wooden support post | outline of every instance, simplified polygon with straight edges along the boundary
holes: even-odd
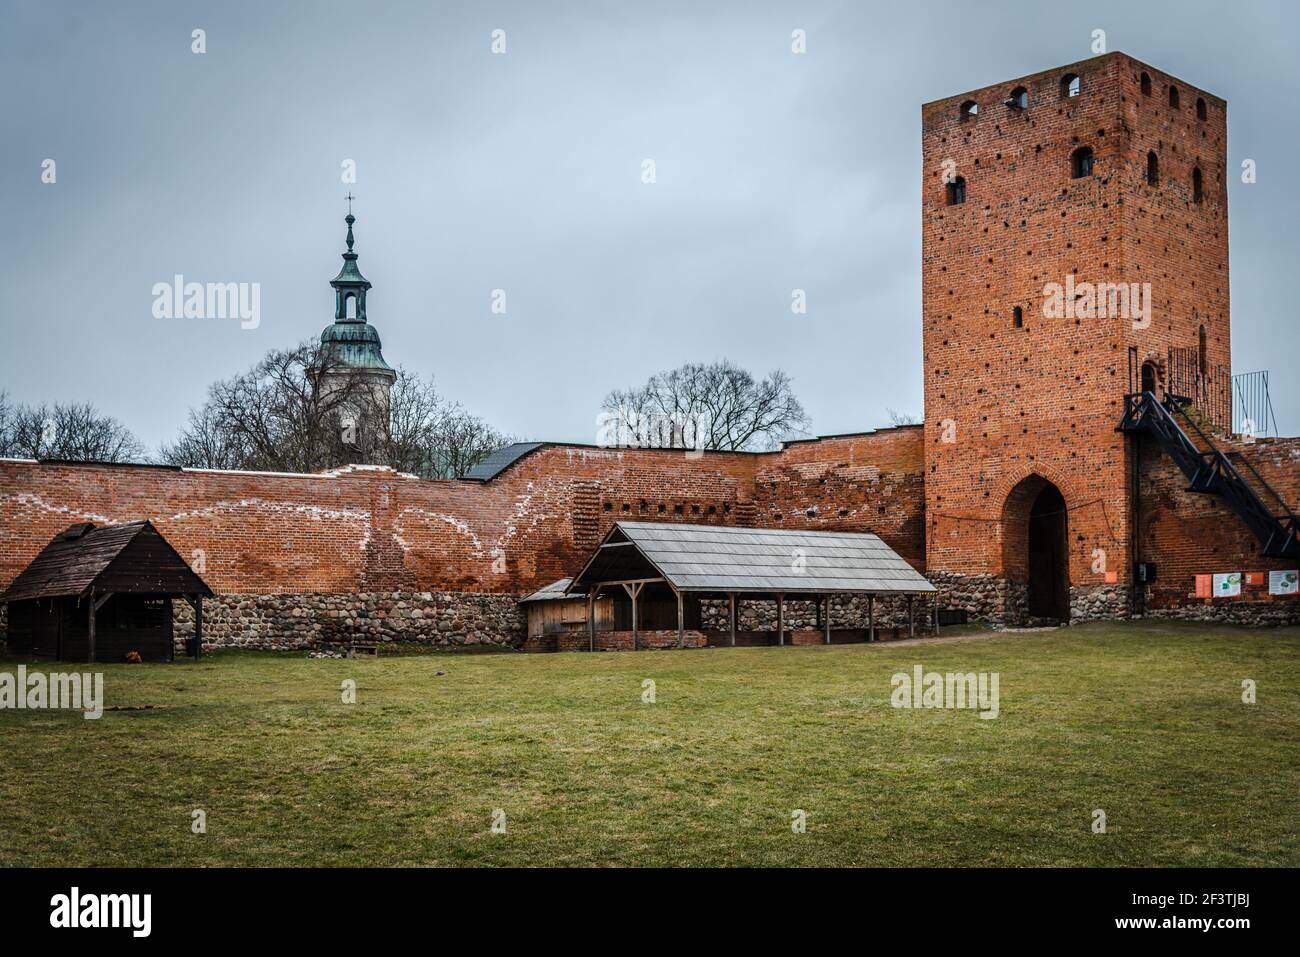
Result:
[[[908,594],[907,599],[908,627],[908,638],[915,638],[914,619],[914,596]]]
[[[587,629],[589,640],[589,651],[594,651],[594,636],[595,632],[594,613],[594,609],[596,593],[596,589],[594,588],[587,593]]]
[[[830,594],[823,596],[824,610],[822,615],[824,628],[825,644],[831,644],[830,602]]]
[[[677,600],[677,627],[678,633],[677,648],[684,648],[684,616],[683,597],[681,592],[675,589]]]
[[[622,587],[629,596],[631,603],[631,616],[633,643],[633,650],[639,650],[638,626],[638,602],[639,594],[644,586],[645,582],[636,582],[632,583],[623,583]]]
[[[868,641],[872,642],[876,641],[874,611],[874,595],[868,595],[868,616],[869,622],[868,637]]]
[[[729,616],[730,638],[730,644],[733,648],[736,643],[737,600],[736,594],[733,592],[729,594]]]
[[[939,611],[938,592],[936,592],[932,599],[932,635],[939,635],[939,628],[938,615]]]
[[[193,656],[196,662],[200,659],[202,650],[203,630],[203,613],[202,594],[196,596],[194,608],[195,614],[195,642]]]
[[[777,617],[778,645],[784,646],[784,596],[778,593],[777,598]]]
[[[93,589],[89,593],[87,605],[88,611],[88,657],[90,662],[96,662],[96,645],[95,616],[96,610],[95,593]]]

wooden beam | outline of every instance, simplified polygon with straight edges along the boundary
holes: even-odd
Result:
[[[109,599],[113,597],[113,593],[110,592],[106,593],[95,602],[94,607],[97,612]]]
[[[915,638],[914,617],[914,596],[908,594],[907,599],[908,625],[908,638]]]
[[[96,647],[95,614],[96,610],[95,593],[91,588],[87,604],[88,614],[88,652],[89,662],[96,662]]]
[[[681,592],[674,589],[677,599],[678,637],[677,645],[679,649],[684,647],[684,614],[683,597]]]
[[[868,638],[869,643],[876,640],[875,630],[874,607],[874,595],[868,595],[868,617],[869,621]]]
[[[729,614],[730,636],[730,644],[733,648],[736,643],[737,598],[736,593],[730,591],[729,596]]]
[[[638,597],[645,583],[620,583],[631,599],[631,619],[634,650],[639,650],[638,629]]]
[[[625,580],[612,580],[595,582],[591,584],[597,587],[605,587],[617,585],[642,584],[662,582],[666,583],[666,579],[659,577],[654,578],[633,579]]]
[[[594,651],[594,635],[595,631],[594,618],[594,607],[595,603],[596,589],[590,589],[587,595],[587,629],[589,641],[589,651]]]
[[[202,594],[195,596],[194,610],[195,616],[195,635],[194,656],[195,662],[200,659],[202,651],[203,629],[203,613]]]
[[[825,640],[825,644],[831,644],[830,602],[830,594],[823,596],[824,607],[824,611],[822,615],[824,628]]]
[[[777,617],[778,645],[784,646],[784,594],[777,594]]]

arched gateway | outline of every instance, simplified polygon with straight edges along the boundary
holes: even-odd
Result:
[[[1064,497],[1056,485],[1039,475],[1030,475],[1018,483],[1008,495],[1003,512],[1003,565],[1006,578],[1024,588],[1025,609],[1030,617],[1065,620],[1069,618],[1068,519]]]

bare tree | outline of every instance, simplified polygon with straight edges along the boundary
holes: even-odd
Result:
[[[16,453],[10,448],[12,424],[15,410],[5,390],[0,390],[0,457],[12,456]]]
[[[6,394],[0,393],[0,454],[16,457],[104,462],[135,462],[145,459],[144,446],[120,421],[99,412],[91,403],[59,403],[32,405],[11,403]]]
[[[221,426],[216,410],[210,402],[189,411],[188,424],[173,444],[164,444],[159,453],[159,458],[170,464],[194,468],[239,469],[244,460],[241,447]]]
[[[456,404],[453,411],[443,422],[434,446],[436,467],[431,477],[459,477],[494,451],[515,441],[513,437],[499,433],[480,418],[469,413]]]
[[[778,369],[761,380],[724,359],[710,364],[692,363],[653,376],[643,387],[611,391],[602,402],[602,444],[723,450],[773,449],[786,439],[805,434],[808,417],[792,390],[790,377]]]
[[[886,409],[891,427],[895,427],[921,424],[922,418],[913,414],[900,412],[888,406]]]
[[[417,375],[399,368],[385,409],[370,375],[347,367],[331,365],[317,343],[307,342],[293,349],[273,351],[248,372],[211,385],[206,404],[190,413],[189,422],[176,441],[160,450],[163,461],[196,467],[304,472],[313,472],[350,463],[382,464],[428,478],[454,478],[509,440],[444,397]]]
[[[431,478],[458,478],[492,452],[515,441],[468,412],[459,403],[448,400],[439,394],[433,384],[399,367],[391,393],[387,437],[386,462],[395,469]]]

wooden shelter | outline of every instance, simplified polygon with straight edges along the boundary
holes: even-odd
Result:
[[[566,577],[558,580],[521,599],[521,604],[525,607],[527,619],[527,637],[534,640],[576,633],[585,634],[587,626],[586,597],[570,595],[565,592],[572,579]],[[608,598],[597,602],[595,612],[597,627],[601,628],[612,620],[612,603]]]
[[[581,571],[564,589],[571,596],[586,596],[588,647],[595,650],[598,627],[594,607],[602,594],[622,588],[628,599],[632,649],[640,647],[639,633],[646,628],[664,628],[662,621],[647,622],[645,611],[662,620],[664,597],[673,604],[677,647],[683,647],[687,629],[700,629],[699,598],[718,597],[728,601],[729,644],[737,645],[737,605],[744,599],[775,600],[777,617],[776,644],[786,644],[785,598],[815,601],[821,641],[832,643],[831,595],[864,595],[868,604],[868,626],[864,640],[876,639],[875,598],[900,597],[906,599],[909,637],[915,633],[913,598],[934,595],[937,588],[874,534],[642,522],[616,522]],[[659,596],[643,609],[644,596]]]
[[[0,601],[8,604],[8,652],[15,655],[74,661],[123,661],[134,651],[145,661],[171,661],[173,656],[172,598],[181,597],[194,607],[196,629],[191,652],[198,658],[202,641],[202,599],[213,592],[149,521],[97,528],[93,523],[74,524],[54,538],[0,596]]]

